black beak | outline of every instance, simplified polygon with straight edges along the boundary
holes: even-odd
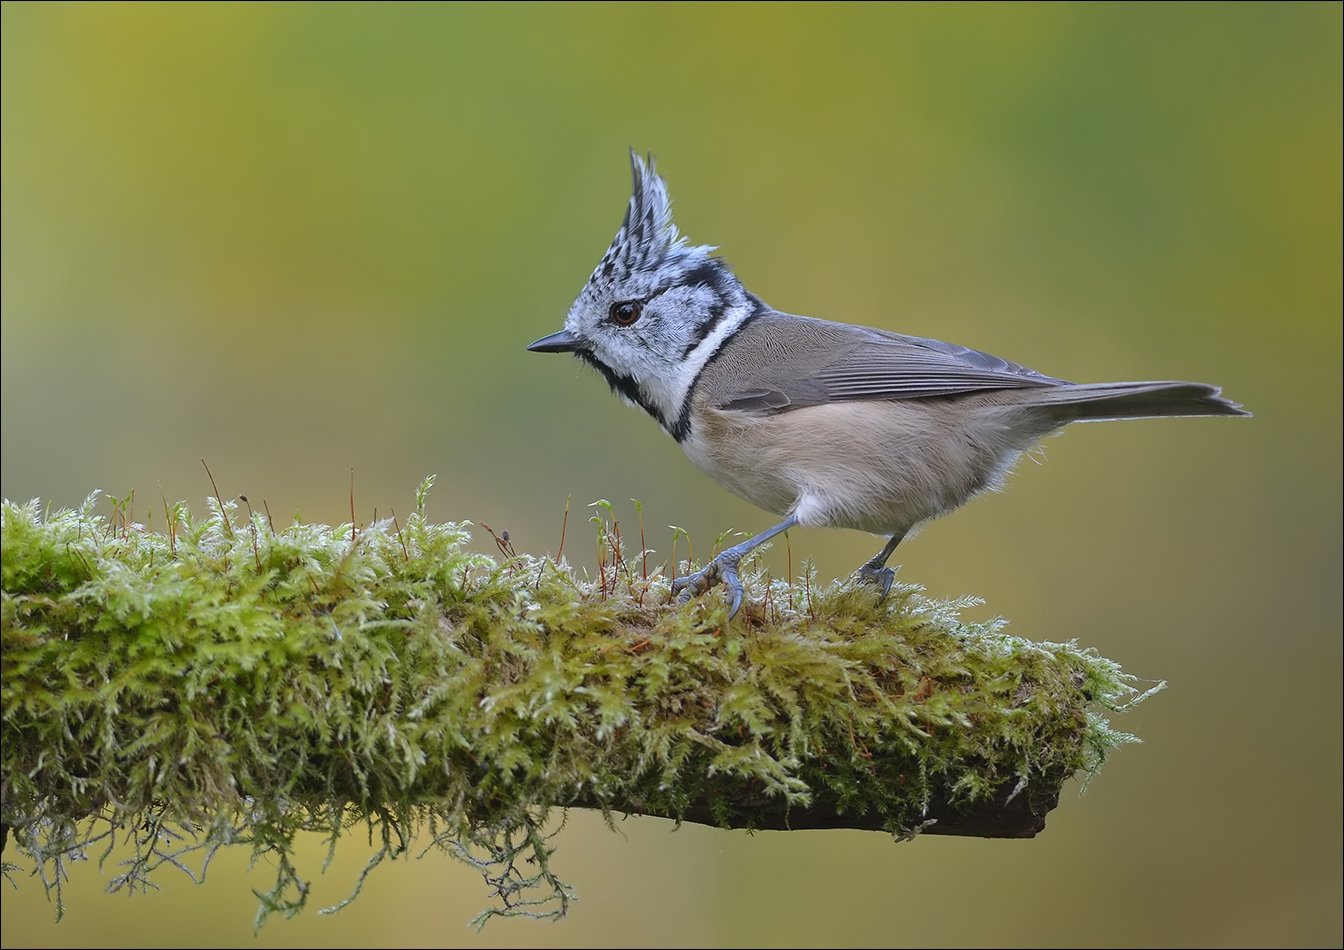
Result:
[[[538,340],[528,345],[527,350],[534,352],[573,352],[579,348],[579,340],[567,330],[561,330]]]

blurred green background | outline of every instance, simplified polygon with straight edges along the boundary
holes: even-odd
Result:
[[[778,308],[963,342],[1074,380],[1183,378],[1216,382],[1257,413],[1254,421],[1184,420],[1078,427],[1048,444],[1049,464],[1022,463],[1007,495],[979,500],[902,548],[902,577],[941,595],[979,594],[1023,636],[1079,639],[1171,689],[1120,721],[1146,742],[1118,753],[1083,799],[1070,791],[1037,841],[920,840],[899,846],[878,834],[827,832],[747,835],[631,818],[613,835],[591,815],[574,815],[555,860],[583,897],[564,924],[494,923],[478,938],[463,927],[486,899],[478,877],[441,856],[378,870],[361,899],[338,917],[271,922],[254,945],[1001,945],[1340,944],[1341,928],[1341,5],[723,6],[5,5],[3,9],[3,495],[75,505],[91,488],[204,504],[207,458],[222,489],[313,520],[344,521],[352,466],[361,520],[407,508],[420,477],[439,472],[430,514],[506,527],[521,550],[554,550],[566,501],[642,499],[653,545],[666,555],[674,522],[705,544],[726,527],[758,531],[773,520],[702,477],[649,419],[620,405],[577,360],[524,353],[524,344],[554,330],[618,226],[628,191],[627,145],[655,152],[689,237],[720,245],[748,286]],[[61,925],[34,879],[4,893],[4,945],[234,945],[250,941],[254,878],[238,856],[220,860],[203,888],[165,875],[161,894],[107,897],[95,866],[76,866]],[[791,548],[832,578],[874,553],[877,540],[847,531],[797,531]],[[317,885],[314,908],[344,896],[365,856],[356,837]]]

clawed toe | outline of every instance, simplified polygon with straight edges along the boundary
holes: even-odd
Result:
[[[672,594],[678,594],[681,602],[687,602],[721,582],[728,588],[729,607],[728,620],[738,612],[744,596],[744,589],[737,573],[737,563],[735,559],[724,559],[721,555],[700,571],[674,579],[672,583]]]
[[[744,588],[739,578],[735,565],[725,565],[722,570],[723,582],[728,589],[729,607],[727,619],[731,620],[739,610],[744,596]]]
[[[678,577],[672,581],[672,593],[680,595],[680,601],[685,602],[709,589],[719,581],[719,568],[716,562],[712,562],[701,570],[691,574]]]
[[[749,539],[723,551],[699,572],[674,579],[672,583],[672,592],[680,595],[683,602],[703,592],[722,581],[728,589],[729,619],[736,615],[744,598],[744,590],[736,569],[742,559],[767,541],[797,524],[797,514],[791,514],[784,521]]]
[[[894,582],[895,572],[891,567],[876,568],[866,563],[856,574],[861,582],[877,586],[879,590],[879,603],[886,598]]]

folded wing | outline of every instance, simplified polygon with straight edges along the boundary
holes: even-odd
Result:
[[[716,364],[710,400],[717,408],[755,412],[780,412],[829,402],[920,399],[988,390],[1052,387],[1064,382],[995,356],[952,344],[846,324],[769,312],[750,322],[728,346],[732,349]]]

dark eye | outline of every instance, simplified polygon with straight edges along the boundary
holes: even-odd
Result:
[[[643,304],[639,301],[626,301],[613,304],[609,311],[609,317],[616,325],[625,327],[633,324],[641,317]]]

